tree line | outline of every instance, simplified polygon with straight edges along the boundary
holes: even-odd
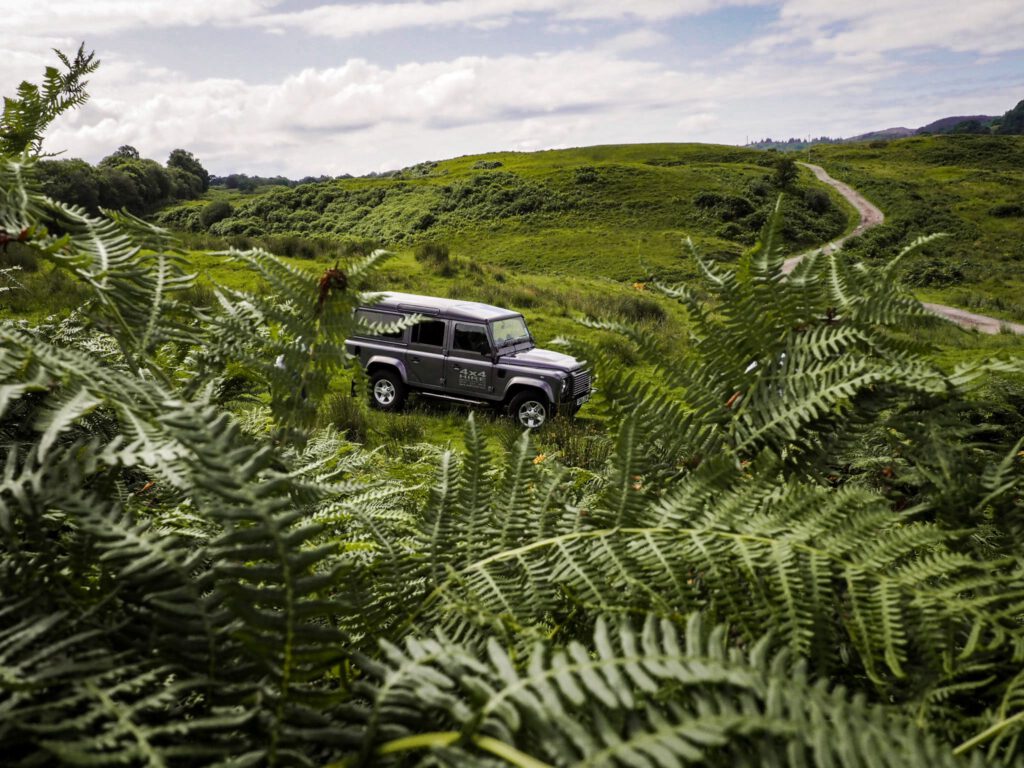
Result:
[[[125,144],[94,166],[81,159],[40,160],[37,167],[43,190],[49,196],[66,203],[81,206],[94,215],[102,208],[127,211],[137,215],[146,215],[171,202],[197,198],[209,189],[212,177],[192,153],[183,149],[173,149],[164,166],[152,159],[143,158],[135,147]]]

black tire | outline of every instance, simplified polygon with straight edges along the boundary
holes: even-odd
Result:
[[[509,404],[509,414],[519,427],[533,430],[542,428],[552,417],[552,408],[550,402],[544,394],[535,390],[524,390],[513,397]]]
[[[371,375],[369,389],[370,406],[383,411],[391,412],[400,410],[404,404],[407,393],[405,386],[397,372],[389,369],[383,369],[375,372]]]

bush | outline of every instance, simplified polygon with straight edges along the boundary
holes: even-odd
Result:
[[[903,279],[906,284],[919,287],[942,287],[959,284],[963,282],[967,265],[964,260],[945,260],[934,258],[928,260],[913,263],[907,268]]]
[[[503,163],[500,161],[478,160],[472,165],[472,169],[479,170],[488,170],[503,167]]]
[[[774,195],[775,191],[770,183],[764,178],[751,180],[747,185],[747,191],[749,195],[757,198],[764,199]]]
[[[447,245],[440,243],[427,241],[417,246],[414,252],[414,258],[419,262],[436,266],[447,265],[450,260],[449,249]]]
[[[322,241],[311,240],[297,235],[289,235],[285,236],[263,238],[263,244],[266,249],[276,254],[291,258],[308,259],[315,259],[323,250]]]
[[[831,208],[832,204],[831,198],[825,190],[817,189],[807,189],[804,194],[804,202],[807,208],[818,214],[824,214]]]
[[[349,391],[338,391],[329,393],[321,402],[318,414],[318,424],[322,426],[332,426],[342,431],[349,441],[361,443],[366,441],[369,430],[369,424],[367,411],[362,392],[357,382],[357,395],[353,397]]]
[[[578,184],[585,184],[594,183],[600,180],[600,176],[598,170],[592,166],[582,166],[575,169],[574,174],[574,181]]]
[[[24,272],[36,272],[38,269],[38,258],[31,249],[18,242],[9,242],[4,248],[0,248],[0,267],[7,268],[16,268]]]
[[[723,197],[715,192],[705,191],[695,195],[692,202],[695,207],[705,210],[713,209],[722,202]]]
[[[703,210],[714,211],[722,221],[734,221],[749,216],[758,209],[751,201],[740,195],[721,194],[713,192],[701,192],[693,198],[694,206]]]
[[[774,172],[772,175],[772,182],[777,188],[784,189],[789,187],[794,184],[799,175],[799,170],[794,159],[788,156],[779,156],[774,164]]]
[[[591,471],[598,471],[604,467],[612,453],[613,444],[603,428],[591,422],[565,417],[560,417],[552,420],[540,434],[539,447],[546,460],[549,455],[556,453],[560,461],[565,465]]]
[[[208,203],[201,211],[199,217],[200,224],[205,228],[209,228],[213,225],[231,216],[234,212],[232,206],[227,202],[222,200],[219,200]]]
[[[994,206],[987,211],[991,216],[999,218],[1024,217],[1024,204],[1018,203],[1008,203]]]

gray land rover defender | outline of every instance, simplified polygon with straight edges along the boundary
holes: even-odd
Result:
[[[485,304],[402,293],[384,293],[380,302],[356,310],[362,329],[345,341],[347,351],[358,359],[370,378],[370,403],[377,408],[390,411],[399,409],[410,392],[447,400],[505,408],[524,428],[537,429],[556,413],[573,414],[591,397],[591,372],[572,356],[537,348],[521,313]],[[414,314],[422,319],[398,331],[387,331]]]

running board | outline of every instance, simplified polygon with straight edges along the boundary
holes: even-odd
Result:
[[[424,396],[449,401],[472,405],[488,405],[492,404],[491,401],[479,400],[423,391],[417,391],[416,394]]]

